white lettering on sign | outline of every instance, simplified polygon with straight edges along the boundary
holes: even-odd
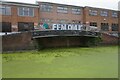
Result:
[[[52,30],[82,30],[82,25],[76,24],[53,24],[52,26]]]

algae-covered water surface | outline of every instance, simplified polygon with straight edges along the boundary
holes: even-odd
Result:
[[[118,47],[116,46],[112,46],[108,47],[98,47],[84,48],[78,47],[80,48],[63,48],[47,49],[39,51],[26,51],[22,52],[6,53],[2,54],[2,70],[3,70],[2,74],[3,78],[117,78],[118,76]]]

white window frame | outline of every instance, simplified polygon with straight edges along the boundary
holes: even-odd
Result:
[[[103,16],[107,17],[108,15],[108,11],[102,10],[101,12],[100,10],[100,15]]]
[[[82,9],[78,8],[73,7],[72,10],[72,14],[80,15],[81,14],[81,10]]]
[[[32,8],[33,10],[33,15],[31,16],[29,15],[30,13],[29,12],[30,8],[29,7],[18,7],[18,16],[25,16],[34,17],[34,8]],[[28,16],[27,14],[26,16],[24,10],[25,12],[25,8],[27,8],[28,11]],[[20,8],[22,8],[22,10],[23,12],[22,11],[23,15],[19,14],[20,12]]]
[[[53,5],[47,4],[41,4],[40,7],[40,11],[47,12],[51,12],[53,8]]]
[[[93,9],[90,9],[89,11],[89,15],[92,16],[97,16],[98,15],[98,11]]]
[[[4,6],[0,5],[1,10],[1,14],[3,15],[9,15],[7,16],[12,15],[11,8],[10,6]],[[9,8],[10,9],[10,13],[8,14],[6,12],[8,11],[5,9]],[[5,13],[5,14],[2,13],[3,7],[5,11]]]
[[[60,13],[68,13],[68,7],[62,6],[58,6],[57,8],[57,12]]]
[[[117,18],[118,17],[118,13],[114,11],[112,13],[112,17]]]

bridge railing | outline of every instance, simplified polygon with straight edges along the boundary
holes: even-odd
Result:
[[[75,30],[46,30],[44,31],[33,31],[32,34],[33,37],[43,37],[56,36],[90,36],[95,37],[100,36],[100,33],[98,32],[85,31]]]

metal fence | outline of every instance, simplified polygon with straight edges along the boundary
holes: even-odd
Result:
[[[41,37],[45,37],[56,36],[87,36],[96,37],[100,36],[100,33],[98,32],[87,31],[73,30],[47,30],[43,31],[33,31],[32,34],[33,38]]]

